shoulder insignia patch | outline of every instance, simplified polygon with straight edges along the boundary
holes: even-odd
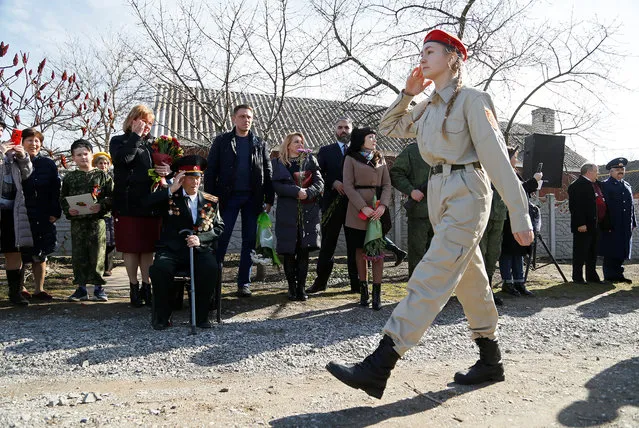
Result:
[[[209,201],[216,203],[218,202],[218,197],[215,196],[211,194],[204,192],[202,192],[202,194],[203,198]]]
[[[497,121],[493,113],[489,108],[485,107],[485,112],[487,119],[491,126],[495,131],[500,131],[498,122]]]

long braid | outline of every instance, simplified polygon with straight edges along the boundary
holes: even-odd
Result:
[[[445,140],[448,140],[445,126],[448,117],[451,111],[457,97],[463,84],[462,80],[462,61],[461,56],[458,55],[456,49],[447,47],[446,50],[447,53],[455,53],[455,61],[449,66],[455,75],[456,73],[457,81],[453,95],[447,105],[443,123],[441,128],[442,134]]]

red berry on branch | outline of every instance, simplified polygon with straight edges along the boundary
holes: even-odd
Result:
[[[19,58],[17,53],[16,53],[13,60],[13,66],[17,66],[19,61]]]
[[[63,80],[61,81],[66,81],[67,79],[67,74],[66,70],[65,70],[62,75],[61,79]]]
[[[41,74],[43,72],[45,64],[46,64],[46,58],[44,58],[40,63],[38,66],[37,70],[38,74]]]
[[[24,69],[24,67],[19,69],[13,74],[17,77],[21,74]]]

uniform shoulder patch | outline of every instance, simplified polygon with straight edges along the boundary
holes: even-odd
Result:
[[[219,198],[211,194],[204,192],[202,192],[202,194],[203,198],[209,201],[216,203],[218,202]]]
[[[498,122],[497,121],[491,109],[490,109],[486,107],[484,108],[486,116],[486,117],[492,128],[497,131],[500,131]]]

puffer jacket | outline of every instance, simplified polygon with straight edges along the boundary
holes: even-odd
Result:
[[[22,181],[27,179],[33,173],[33,166],[29,156],[27,155],[22,159],[18,159],[13,150],[8,150],[5,154],[0,144],[0,152],[1,166],[5,168],[11,168],[11,173],[13,181],[16,187],[16,195],[13,210],[15,233],[15,245],[17,248],[24,247],[33,247],[33,239],[22,186]]]

